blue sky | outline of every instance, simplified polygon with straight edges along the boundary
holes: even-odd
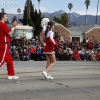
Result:
[[[69,12],[68,5],[70,3],[74,4],[73,5],[73,7],[71,11],[71,12],[75,12],[79,14],[84,15],[86,14],[86,8],[85,3],[84,5],[85,0],[41,0],[40,4],[40,8],[42,12],[47,12],[51,13],[55,11],[62,10],[66,11],[67,13]],[[17,13],[17,9],[19,8],[23,11],[25,4],[26,0],[0,0],[0,9],[3,8],[4,8],[7,13]],[[91,15],[96,15],[97,5],[98,0],[89,0],[91,1],[90,4],[88,11],[88,14]],[[32,0],[32,2],[36,8],[38,7],[38,3],[37,0]],[[18,3],[18,5],[15,5],[15,3]],[[100,9],[100,5],[99,4],[99,9]],[[99,11],[99,16],[100,14],[100,10]]]

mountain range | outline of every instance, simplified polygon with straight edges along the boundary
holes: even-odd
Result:
[[[85,25],[85,15],[81,15],[74,12],[72,13],[70,13],[70,23],[73,25],[77,26],[81,25]],[[54,16],[56,17],[60,17],[63,13],[66,13],[65,11],[61,10],[57,11],[56,11],[52,13],[44,12],[40,15],[43,17],[44,16],[50,18],[48,19],[53,20]],[[87,22],[86,24],[89,25],[97,23],[96,22],[96,16],[92,15],[87,15],[86,23]],[[8,14],[9,20],[10,23],[13,18],[15,15],[18,19],[19,18],[23,19],[23,14],[18,14],[20,15],[16,14]],[[98,15],[98,20],[97,24],[100,25],[100,15]],[[69,17],[69,13],[66,14],[68,14]]]

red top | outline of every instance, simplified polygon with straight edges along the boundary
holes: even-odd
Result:
[[[31,53],[34,53],[35,55],[36,51],[34,48],[33,48],[31,48]]]
[[[10,36],[7,34],[11,31],[10,30],[6,24],[2,22],[0,22],[0,43],[9,43],[10,41]],[[6,39],[5,40],[5,38],[6,38]]]

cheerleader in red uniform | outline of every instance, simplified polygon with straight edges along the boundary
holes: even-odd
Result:
[[[44,47],[44,53],[47,61],[46,70],[41,73],[46,77],[44,78],[50,79],[54,79],[54,77],[50,76],[49,73],[50,69],[55,65],[56,61],[55,52],[54,51],[57,45],[56,40],[55,38],[54,40],[54,32],[52,30],[54,27],[54,23],[51,21],[49,21],[47,27],[46,26],[45,36],[46,40],[45,38],[46,45]]]
[[[7,20],[8,18],[6,13],[0,13],[0,68],[4,63],[5,61],[7,64],[8,78],[9,80],[13,79],[17,79],[20,77],[16,76],[15,77],[14,68],[14,67],[12,59],[9,48],[10,41],[10,37],[11,38],[14,31],[14,27],[16,27],[17,23],[17,21],[15,21],[12,23],[12,27],[13,27],[11,30],[9,29],[5,22],[7,22]]]

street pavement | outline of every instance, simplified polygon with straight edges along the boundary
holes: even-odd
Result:
[[[50,74],[56,79],[52,80],[46,80],[42,74],[42,71],[45,70],[46,61],[22,61],[16,61],[14,62],[15,68],[15,72],[20,78],[17,80],[7,80],[7,76],[6,65],[5,63],[0,69],[0,100],[100,100],[100,64],[99,60],[98,62],[92,61],[93,62],[86,61],[88,62],[80,61],[57,61],[56,65],[51,69]]]

